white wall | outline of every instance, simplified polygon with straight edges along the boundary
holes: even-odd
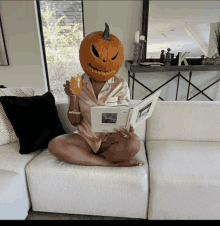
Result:
[[[21,86],[31,86],[35,88],[37,95],[44,94],[47,90],[41,56],[38,30],[36,20],[35,10],[33,1],[1,1],[1,15],[8,54],[9,56],[10,66],[0,66],[0,83],[8,87]],[[134,35],[136,30],[141,31],[142,21],[142,1],[130,0],[114,1],[108,0],[96,1],[84,0],[84,13],[85,35],[95,31],[103,31],[105,22],[109,23],[110,32],[118,37],[122,42],[124,49],[124,60],[131,60],[133,57],[133,49]],[[144,73],[136,74],[137,79],[151,89],[154,89],[177,73],[171,72],[169,73]],[[197,85],[202,84],[218,73],[215,72],[197,72],[193,74],[192,82]],[[176,81],[162,89],[162,96],[167,100],[175,100],[176,88]],[[135,82],[135,99],[140,99],[150,93],[147,90]],[[180,96],[187,91],[187,84],[181,80],[179,90]],[[128,74],[124,62],[119,72],[121,76],[128,79]],[[211,94],[214,99],[217,93],[218,86],[209,89],[209,95]],[[188,72],[181,73],[187,77]],[[199,99],[196,100],[207,100],[207,98]],[[220,94],[220,89],[218,92]]]
[[[35,88],[35,95],[41,95],[47,91],[47,87],[44,81],[43,70],[40,51],[39,45],[38,32],[35,14],[34,1],[1,1],[1,17],[3,26],[4,34],[9,60],[10,66],[0,66],[0,84],[4,85],[7,87],[26,86],[30,86]]]

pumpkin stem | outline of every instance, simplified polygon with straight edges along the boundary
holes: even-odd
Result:
[[[109,26],[106,22],[105,24],[105,29],[102,36],[104,40],[110,40],[109,33]]]

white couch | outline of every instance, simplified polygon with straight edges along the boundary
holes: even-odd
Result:
[[[168,101],[166,102],[158,102],[152,116],[147,122],[146,145],[149,167],[149,182],[150,186],[149,201],[148,219],[220,219],[220,102],[172,102]]]
[[[40,153],[40,150],[26,155],[21,155],[19,152],[19,142],[10,143],[5,145],[0,146],[0,220],[7,219],[15,220],[16,219],[26,219],[29,208],[30,210],[31,205],[29,193],[26,178],[26,174],[25,169],[28,163],[36,156]]]
[[[148,187],[148,166],[146,157],[144,144],[146,123],[135,129],[135,133],[141,138],[141,148],[135,159],[143,162],[143,166],[121,168],[117,167],[84,166],[76,165],[61,161],[49,153],[48,149],[40,150],[27,155],[23,155],[19,154],[19,143],[16,142],[0,146],[0,219],[25,219],[31,206],[34,211],[95,215],[141,218],[147,219]],[[56,104],[61,122],[67,134],[72,134],[75,129],[70,123],[67,115],[68,105],[67,100],[63,102],[57,102]]]
[[[220,219],[220,102],[191,102],[159,101],[156,106],[151,118],[147,120],[147,131],[145,123],[134,130],[141,140],[141,149],[135,158],[144,163],[143,166],[121,168],[109,167],[79,166],[60,161],[49,153],[47,149],[38,151],[28,155],[18,155],[18,143],[0,146],[0,187],[1,191],[0,202],[0,219],[25,219],[31,204],[34,211],[111,216],[151,219]],[[57,103],[59,116],[68,135],[74,130],[68,120],[66,113],[68,107],[67,103]],[[147,154],[147,160],[145,153],[145,143]]]

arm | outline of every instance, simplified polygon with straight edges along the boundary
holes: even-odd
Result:
[[[118,104],[127,105],[129,104],[130,98],[130,91],[127,83],[124,79],[123,86],[122,84],[123,88],[120,92],[119,96],[118,97],[119,101],[118,99]]]
[[[67,115],[69,119],[71,124],[76,127],[80,124],[83,118],[84,117],[80,114],[70,114],[69,111],[73,111],[74,109],[74,98],[72,95],[70,98],[70,103]],[[76,99],[75,108],[78,112],[80,112],[79,101],[79,99],[76,95]]]

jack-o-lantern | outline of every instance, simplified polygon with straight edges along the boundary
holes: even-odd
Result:
[[[115,36],[109,33],[109,27],[107,23],[105,23],[105,28],[104,32],[98,31],[91,33],[85,37],[81,43],[79,51],[79,56],[81,65],[84,71],[90,76],[96,80],[101,81],[106,81],[115,76],[119,70],[123,62],[124,58],[124,50],[122,44],[119,39]]]

